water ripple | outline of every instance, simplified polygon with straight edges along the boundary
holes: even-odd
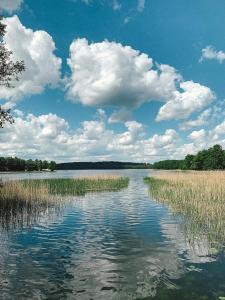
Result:
[[[89,299],[110,299],[187,299],[189,288],[186,289],[186,282],[189,274],[198,281],[205,280],[208,275],[208,270],[216,263],[217,257],[208,257],[207,241],[201,240],[201,245],[190,246],[180,224],[180,219],[175,217],[166,207],[149,198],[147,187],[143,182],[143,177],[147,176],[149,171],[135,170],[115,171],[130,177],[130,184],[128,188],[118,192],[91,193],[84,197],[70,198],[57,210],[52,209],[44,213],[30,226],[25,226],[16,231],[12,229],[6,234],[2,228],[0,236],[1,247],[0,258],[0,286],[1,292],[0,299]],[[74,172],[58,172],[45,176],[64,177],[74,176]],[[220,290],[225,290],[220,281],[221,272],[214,271],[214,275],[220,285]],[[211,299],[216,295],[210,285],[204,295],[210,295]],[[198,280],[197,274],[205,272],[203,278]],[[196,288],[196,294],[201,295],[201,284],[200,288]],[[194,291],[195,285],[191,284]]]

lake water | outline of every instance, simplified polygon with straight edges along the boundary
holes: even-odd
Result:
[[[144,177],[152,173],[148,170],[137,170],[95,171],[59,171],[52,173],[40,173],[0,174],[4,180],[24,178],[63,177],[70,177],[100,173],[121,174],[130,177],[129,187],[117,192],[90,193],[83,197],[66,198],[63,202],[58,205],[44,209],[34,218],[21,217],[19,226],[0,227],[0,299],[68,299],[103,300],[117,299],[125,300],[129,299],[192,300],[213,300],[225,295],[225,262],[222,250],[212,249],[205,234],[198,234],[195,239],[190,239],[185,226],[187,221],[181,216],[176,216],[165,206],[150,198],[147,187],[143,181]]]

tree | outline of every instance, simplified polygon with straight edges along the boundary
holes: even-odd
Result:
[[[34,161],[31,159],[30,159],[26,161],[26,170],[29,171],[36,171],[36,166],[35,161]]]
[[[154,163],[152,167],[155,169],[174,169],[195,170],[218,170],[225,169],[225,152],[220,145],[214,145],[214,146],[206,150],[199,151],[196,155],[192,155],[188,154],[185,158],[184,160],[167,160],[161,161]]]
[[[9,122],[7,123],[13,124],[14,122],[14,120],[11,114],[10,115],[10,110],[5,110],[1,108],[1,105],[0,107],[0,128],[3,128],[5,124],[5,123]]]
[[[48,169],[49,168],[49,164],[48,161],[44,160],[43,162],[42,160],[42,168],[44,169]]]
[[[49,165],[49,169],[52,171],[54,171],[56,168],[56,163],[54,161],[50,161]]]
[[[12,82],[14,81],[18,81],[19,79],[19,75],[25,70],[25,66],[23,61],[15,61],[15,62],[11,60],[11,57],[13,53],[8,49],[7,48],[4,42],[3,38],[6,32],[6,25],[2,22],[3,18],[4,17],[0,16],[0,87],[2,86],[10,88],[14,88]],[[3,128],[5,123],[8,122],[12,124],[14,122],[13,118],[10,113],[10,110],[4,110],[0,105],[0,128]]]
[[[208,169],[223,169],[225,167],[224,154],[222,147],[219,145],[214,145],[213,147],[208,150]]]
[[[46,161],[43,162],[43,161],[37,159],[35,160],[31,160],[33,159],[26,160],[15,157],[0,157],[0,171],[40,171],[45,168],[41,167],[44,166],[52,171],[54,171],[56,168],[56,163],[53,161],[50,162]]]
[[[194,156],[191,169],[198,170],[207,170],[208,168],[206,167],[206,163],[208,155],[208,150],[203,150],[201,151],[200,151]]]
[[[163,169],[172,170],[179,169],[183,169],[184,161],[182,160],[165,160],[163,161],[155,162],[152,166],[153,169]]]
[[[184,169],[189,170],[193,168],[193,165],[194,155],[192,155],[188,154],[185,158],[183,166]]]

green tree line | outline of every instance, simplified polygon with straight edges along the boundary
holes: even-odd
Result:
[[[53,161],[48,161],[44,160],[44,161],[36,159],[37,160],[31,160],[33,159],[26,160],[15,157],[0,157],[0,171],[40,171],[46,169],[53,171],[56,169],[56,163]]]
[[[102,161],[98,162],[75,162],[61,163],[57,164],[57,169],[60,170],[80,170],[85,169],[83,170],[98,169],[149,169],[151,168],[151,164],[143,163],[123,162],[113,161]]]
[[[225,152],[220,145],[214,145],[214,146],[206,150],[199,151],[196,155],[194,155],[188,154],[185,158],[184,160],[165,160],[157,162],[155,162],[152,166],[153,169],[164,169],[171,170],[175,169],[190,170],[220,170],[225,169]]]

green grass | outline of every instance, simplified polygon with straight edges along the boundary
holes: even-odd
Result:
[[[88,192],[109,191],[117,191],[128,186],[129,180],[127,177],[112,176],[110,177],[89,177],[69,179],[70,178],[58,179],[52,179],[30,180],[24,180],[21,182],[24,187],[31,186],[36,189],[46,187],[50,194],[67,195],[83,195]]]

